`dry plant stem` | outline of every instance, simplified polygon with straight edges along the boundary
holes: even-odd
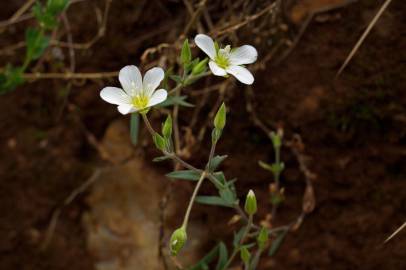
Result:
[[[203,182],[206,177],[206,171],[203,171],[195,187],[191,198],[190,199],[188,207],[185,214],[182,226],[186,231],[188,223],[192,207],[194,203],[194,201]]]
[[[32,13],[28,14],[19,14],[19,16],[14,18],[13,20],[13,17],[17,14],[18,10],[11,18],[0,22],[0,28],[3,28],[13,24],[28,20],[34,18],[34,16]],[[88,1],[86,0],[70,0],[70,5],[75,4],[81,2]],[[0,33],[1,33],[3,29],[0,29]]]
[[[341,73],[355,54],[369,33],[380,17],[386,9],[389,4],[390,4],[391,0],[386,0],[385,2],[372,20],[365,31],[360,38],[352,50],[343,64],[340,68],[336,75],[337,79]]]
[[[304,22],[301,26],[299,32],[294,39],[293,43],[291,44],[287,50],[282,53],[280,57],[276,59],[272,65],[275,66],[279,65],[284,59],[286,59],[297,45],[301,39],[303,35],[315,16],[318,14],[327,12],[331,11],[335,9],[342,8],[359,0],[348,0],[345,2],[341,2],[337,4],[333,4],[319,9],[311,12],[307,17]]]
[[[23,74],[23,78],[27,80],[49,79],[62,79],[66,80],[85,79],[101,79],[106,78],[117,77],[118,76],[118,72],[114,71],[116,72],[110,72],[88,73],[74,73],[70,72],[64,73],[27,73]]]
[[[240,249],[240,247],[244,242],[249,232],[252,227],[253,223],[253,216],[251,215],[249,215],[247,223],[246,228],[243,235],[242,236],[239,244],[240,244],[239,246],[235,247],[229,259],[226,263],[223,269],[227,269],[234,259],[235,257],[238,253]]]
[[[403,229],[406,227],[406,222],[404,223],[402,224],[404,225],[402,225],[393,233],[384,241],[384,244],[388,242],[390,240],[396,235]]]

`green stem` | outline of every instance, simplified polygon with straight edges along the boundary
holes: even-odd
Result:
[[[203,182],[203,181],[206,177],[206,173],[207,172],[203,171],[196,185],[191,198],[190,199],[188,207],[185,214],[183,222],[182,227],[186,230],[188,224],[189,218],[194,201]]]
[[[243,235],[242,236],[239,244],[235,246],[233,252],[231,256],[225,265],[223,269],[227,269],[234,259],[235,257],[238,253],[240,249],[242,244],[247,236],[253,224],[253,216],[251,215],[249,215],[247,224]]]

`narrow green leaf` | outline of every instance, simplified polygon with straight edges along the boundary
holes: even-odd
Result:
[[[217,196],[197,196],[195,200],[198,203],[210,205],[213,205],[227,207],[232,207],[232,204],[231,204],[227,202],[222,198]]]
[[[271,246],[269,250],[268,256],[274,256],[279,249],[279,248],[283,242],[288,231],[286,230],[278,234],[276,238],[272,241]]]
[[[196,181],[200,179],[201,173],[191,170],[181,170],[177,171],[174,171],[170,173],[166,174],[167,177],[172,178],[185,180],[189,180]]]
[[[160,162],[170,159],[170,157],[166,156],[159,156],[161,157],[157,157],[152,160],[154,162]]]
[[[219,251],[220,244],[218,245],[217,245],[208,253],[196,264],[188,269],[189,270],[204,270],[209,269],[208,266],[212,261],[216,258]]]
[[[176,83],[181,84],[182,82],[182,77],[178,75],[169,75],[169,78],[176,82]]]
[[[27,59],[31,60],[35,60],[39,58],[47,47],[48,47],[49,43],[49,37],[44,36],[42,32],[39,30],[35,28],[28,28],[26,31],[26,36],[27,52],[26,50],[27,56],[26,54]]]
[[[220,242],[219,245],[219,255],[218,262],[216,268],[216,270],[223,270],[223,269],[226,264],[228,260],[228,253],[226,245],[222,242]]]
[[[67,6],[69,2],[69,0],[48,0],[47,2],[46,9],[47,13],[48,13],[55,16],[62,12]]]
[[[6,93],[15,89],[16,87],[24,82],[24,80],[22,76],[22,68],[20,67],[14,67],[8,64],[3,72],[4,73],[0,73],[0,95]]]
[[[240,244],[241,239],[246,229],[246,226],[245,226],[241,228],[240,229],[237,233],[234,234],[233,245],[234,247],[238,247]]]
[[[140,122],[139,118],[139,114],[137,113],[133,113],[131,114],[130,125],[130,131],[131,141],[134,146],[137,145],[139,132],[139,122]]]
[[[217,155],[213,157],[209,165],[210,170],[214,171],[215,170],[216,170],[219,165],[229,156],[225,155],[221,155],[223,156]]]
[[[165,107],[169,106],[178,105],[186,107],[194,107],[194,105],[184,100],[188,97],[186,96],[178,96],[180,97],[174,96],[168,96],[166,100],[158,105],[161,107]]]
[[[235,204],[237,200],[236,195],[230,188],[227,187],[222,189],[219,192],[222,199],[227,203],[231,205]]]

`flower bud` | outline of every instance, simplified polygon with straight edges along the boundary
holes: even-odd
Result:
[[[188,39],[185,39],[185,40],[182,47],[181,54],[181,60],[183,64],[187,64],[190,63],[191,59],[191,50],[188,41]]]
[[[153,138],[155,145],[159,150],[164,151],[166,147],[166,143],[165,140],[160,134],[156,133],[153,136]]]
[[[254,215],[257,211],[257,201],[254,193],[251,189],[246,196],[245,206],[245,210],[248,215]]]
[[[170,239],[170,251],[172,256],[176,256],[181,249],[182,249],[186,242],[187,238],[186,229],[183,227],[176,229],[173,233]]]
[[[263,227],[262,227],[259,234],[257,238],[258,245],[260,249],[264,249],[264,247],[265,247],[269,237],[267,228]]]
[[[215,118],[214,119],[214,125],[216,129],[222,130],[224,127],[226,123],[226,108],[224,102],[223,102],[216,114]]]
[[[251,255],[248,249],[246,248],[248,247],[243,246],[242,248],[241,246],[240,255],[242,260],[245,264],[249,263],[251,256]]]
[[[169,139],[171,137],[172,131],[172,119],[170,115],[168,115],[162,127],[162,133],[164,137],[164,138]]]
[[[273,132],[270,133],[271,137],[274,148],[280,148],[282,144],[282,133],[278,131],[277,133]]]
[[[198,75],[205,71],[207,65],[208,59],[209,58],[206,58],[202,60],[193,67],[192,72],[193,75]]]

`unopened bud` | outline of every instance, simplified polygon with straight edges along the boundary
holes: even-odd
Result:
[[[247,264],[248,263],[249,263],[251,256],[251,255],[248,249],[246,248],[248,247],[243,246],[242,248],[241,246],[240,254],[242,261]]]
[[[245,210],[248,215],[254,215],[257,211],[257,201],[254,193],[251,189],[246,196],[245,206]]]
[[[184,227],[181,227],[174,231],[170,239],[170,251],[172,256],[176,256],[186,243],[187,237],[186,231]]]
[[[260,249],[264,249],[268,240],[269,235],[268,234],[268,229],[264,227],[262,227],[259,234],[257,238],[258,245]]]

